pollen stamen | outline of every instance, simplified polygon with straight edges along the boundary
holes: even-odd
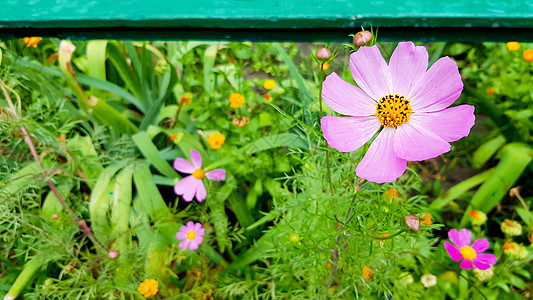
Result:
[[[410,104],[410,100],[406,99],[403,95],[401,96],[397,94],[395,95],[390,94],[381,98],[381,99],[376,105],[376,113],[374,114],[382,124],[383,126],[387,127],[387,126],[396,128],[401,125],[405,123],[409,120],[410,115],[412,111]]]

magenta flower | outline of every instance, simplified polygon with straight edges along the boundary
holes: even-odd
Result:
[[[202,223],[194,223],[190,221],[185,225],[180,227],[180,231],[176,233],[176,238],[179,240],[184,240],[177,245],[182,249],[187,249],[194,250],[198,249],[198,247],[203,241],[203,236],[205,232],[201,224]]]
[[[450,143],[468,135],[475,119],[473,106],[465,105],[449,108],[461,94],[463,85],[456,63],[448,57],[441,58],[428,69],[428,52],[423,46],[416,46],[411,42],[403,42],[398,44],[387,65],[377,46],[362,47],[350,56],[350,69],[358,88],[344,81],[335,73],[330,74],[324,82],[322,96],[326,104],[334,111],[350,117],[327,116],[322,118],[321,125],[325,138],[330,146],[342,152],[351,152],[361,147],[378,133],[356,170],[358,176],[377,183],[392,182],[405,172],[407,160],[416,161],[424,160],[438,156],[450,150]]]
[[[200,202],[206,198],[207,193],[204,185],[202,179],[206,177],[211,180],[218,181],[225,181],[226,171],[222,169],[216,169],[206,173],[204,169],[201,168],[202,162],[202,158],[197,150],[191,150],[190,155],[192,162],[192,164],[184,158],[177,158],[174,162],[174,168],[181,173],[192,174],[182,179],[175,185],[174,190],[177,195],[182,195],[184,200],[188,202],[192,201],[193,197],[196,196],[197,201]]]
[[[461,229],[458,233],[457,229],[452,229],[447,233],[453,245],[446,241],[444,243],[445,248],[450,256],[455,261],[463,260],[460,265],[461,269],[471,269],[474,267],[481,270],[487,270],[498,261],[494,254],[486,254],[480,253],[487,250],[490,245],[488,241],[483,238],[476,240],[471,247],[471,234],[469,230],[465,229]]]

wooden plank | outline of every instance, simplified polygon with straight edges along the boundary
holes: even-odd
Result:
[[[327,1],[307,0],[203,0],[198,1],[182,0],[161,0],[157,1],[137,0],[120,1],[116,0],[7,0],[0,11],[0,35],[16,37],[32,35],[54,36],[74,38],[100,38],[203,39],[296,40],[346,40],[347,33],[354,33],[362,27],[379,26],[382,38],[398,39],[457,40],[533,40],[533,2],[524,0],[507,1],[499,0],[444,1],[440,0],[378,0],[374,1],[348,0]]]

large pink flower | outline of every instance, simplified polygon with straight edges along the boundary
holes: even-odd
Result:
[[[182,179],[175,185],[174,190],[177,195],[182,195],[183,199],[188,202],[192,201],[193,197],[196,196],[197,201],[200,202],[207,197],[207,193],[202,180],[206,177],[211,180],[218,181],[225,181],[226,171],[222,169],[216,169],[206,173],[204,169],[201,168],[202,163],[202,159],[198,151],[193,149],[190,153],[192,164],[184,158],[177,158],[174,162],[174,168],[181,173],[192,174]]]
[[[364,145],[379,131],[368,151],[355,170],[357,175],[370,181],[381,183],[393,181],[405,172],[407,160],[418,161],[435,157],[449,151],[452,142],[468,135],[475,120],[473,105],[465,105],[447,108],[457,100],[464,88],[456,63],[448,57],[441,58],[428,69],[428,52],[423,46],[416,46],[411,42],[403,42],[398,44],[387,65],[377,46],[362,47],[350,56],[350,71],[359,88],[344,81],[334,72],[324,80],[322,96],[326,104],[334,111],[350,117],[325,116],[321,121],[322,130],[329,145],[342,152],[351,152]]]
[[[471,269],[474,267],[481,270],[487,270],[498,261],[494,254],[487,254],[479,253],[488,250],[490,244],[486,239],[482,238],[475,241],[473,245],[471,245],[471,235],[470,231],[466,229],[462,229],[458,232],[456,229],[452,229],[447,233],[454,246],[447,241],[444,242],[445,248],[452,259],[456,262],[462,260],[460,267],[463,269]]]
[[[180,227],[180,231],[176,233],[176,238],[181,241],[178,246],[182,249],[187,249],[194,250],[198,249],[198,247],[203,241],[203,236],[205,232],[201,224],[202,223],[195,223],[190,221],[185,225]]]

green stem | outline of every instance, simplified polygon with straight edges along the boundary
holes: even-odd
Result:
[[[323,103],[322,94],[323,82],[325,77],[325,73],[323,69],[324,63],[320,64],[320,75],[319,98],[320,117],[322,120],[323,116],[323,110],[322,101]],[[326,155],[327,171],[327,175],[330,187],[330,190],[332,194],[334,193],[334,189],[331,177],[330,165],[329,154],[329,146],[326,142]]]

